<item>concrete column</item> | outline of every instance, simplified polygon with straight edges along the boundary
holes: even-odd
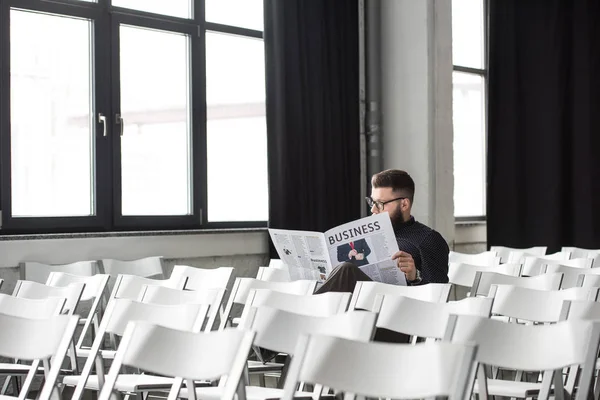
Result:
[[[407,170],[415,180],[416,192],[413,213],[416,219],[438,230],[452,245],[454,238],[452,97],[452,55],[451,0],[381,0],[381,60],[383,155],[383,168],[395,168]]]

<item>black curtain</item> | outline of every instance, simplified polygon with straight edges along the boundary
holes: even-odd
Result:
[[[489,33],[488,210],[488,244],[521,247],[547,244],[552,252],[562,246],[600,248],[600,100],[600,0],[490,0]]]
[[[357,0],[316,1],[310,0],[265,0],[265,21],[264,36],[266,55],[268,149],[270,210],[269,226],[274,228],[324,231],[334,226],[360,217],[360,189],[362,184],[360,176],[359,99],[359,32]]]

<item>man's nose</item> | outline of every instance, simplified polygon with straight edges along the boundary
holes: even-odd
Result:
[[[371,207],[371,213],[374,214],[378,214],[379,212],[379,210],[375,204]]]

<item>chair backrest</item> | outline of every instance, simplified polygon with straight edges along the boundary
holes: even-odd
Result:
[[[388,284],[377,282],[357,282],[351,299],[349,308],[350,310],[359,309],[372,311],[376,305],[375,300],[377,295],[388,295],[403,296],[431,302],[447,302],[450,294],[451,284],[444,284],[432,283],[424,285],[414,286],[403,286]]]
[[[26,399],[31,385],[39,367],[43,364],[45,375],[45,382],[39,398],[43,400],[50,399],[49,395],[56,389],[56,382],[62,364],[72,340],[78,321],[78,316],[71,316],[59,315],[44,319],[32,319],[0,314],[0,356],[22,360],[33,360],[27,376],[22,385],[19,395],[19,399]],[[50,370],[45,368],[50,363]]]
[[[580,273],[578,280],[577,286],[584,287],[592,288],[593,287],[600,287],[600,275],[597,275],[588,273],[582,274],[584,273]],[[597,268],[592,268],[594,269],[590,269],[590,270],[594,270]]]
[[[586,400],[594,371],[600,337],[600,324],[589,321],[578,320],[564,321],[554,324],[512,324],[492,319],[473,316],[451,316],[445,338],[454,343],[471,343],[477,345],[476,361],[489,366],[520,371],[551,371],[549,378],[545,375],[539,399],[547,399],[556,370],[560,373],[563,368],[574,366],[582,367],[577,395],[577,400]],[[569,374],[568,390],[573,390],[576,374]],[[486,385],[488,380],[479,378],[479,386]],[[485,368],[478,369],[483,373]]]
[[[291,281],[290,274],[287,269],[271,267],[259,267],[257,274],[256,279],[260,280],[276,282],[287,282]]]
[[[13,292],[13,296],[18,297],[32,299],[45,299],[51,297],[55,297],[65,299],[65,303],[63,311],[71,315],[74,313],[80,300],[86,284],[80,283],[72,283],[65,287],[55,287],[35,282],[19,280],[16,284],[15,288]]]
[[[227,289],[230,280],[234,273],[234,267],[222,267],[211,269],[191,267],[192,266],[175,265],[171,274],[171,278],[178,277],[176,276],[188,278],[184,289],[191,290],[218,289]]]
[[[50,318],[55,315],[61,315],[66,299],[55,297],[51,297],[43,299],[31,299],[12,296],[5,294],[0,294],[0,314],[10,315],[30,319],[45,319]]]
[[[590,249],[575,247],[562,247],[561,251],[566,251],[571,253],[571,257],[574,258],[591,258],[596,259],[600,254],[600,249]]]
[[[444,303],[424,301],[402,296],[385,295],[387,296],[378,296],[381,305],[375,307],[379,315],[376,325],[377,327],[399,332],[415,337],[440,339],[444,336],[448,320],[451,314],[466,315],[475,315],[489,318],[492,308],[493,298],[471,297],[461,300]]]
[[[553,259],[544,257],[544,258],[528,256],[523,259],[523,266],[522,275],[527,276],[534,276],[543,273],[545,265],[558,264],[575,267],[584,268],[590,268],[594,260],[585,258],[571,259]]]
[[[254,344],[263,348],[293,355],[300,334],[323,334],[355,340],[369,341],[373,336],[377,314],[365,311],[355,311],[323,317],[308,316],[285,311],[269,307],[252,307],[247,316],[240,324],[240,329],[252,330],[257,332]]]
[[[425,343],[414,346],[401,345],[385,343],[353,341],[329,336],[315,335],[309,337],[305,337],[299,342],[296,352],[299,356],[293,359],[285,382],[283,399],[289,400],[293,399],[297,383],[302,382],[315,383],[356,395],[372,398],[431,398],[439,396],[455,400],[469,399],[472,385],[469,381],[474,365],[475,347],[467,344],[435,343]],[[349,399],[354,396],[345,396]]]
[[[30,281],[46,284],[49,276],[52,272],[61,272],[83,276],[92,276],[99,272],[97,261],[81,261],[68,264],[63,264],[55,265],[36,262],[23,262],[19,264],[20,270],[20,279]]]
[[[592,320],[600,321],[600,303],[596,301],[588,300],[568,300],[563,303],[563,307],[561,315],[561,320],[573,319],[577,319]]]
[[[85,287],[81,297],[81,301],[86,301],[102,297],[106,289],[110,277],[106,274],[99,274],[91,276],[83,276],[60,272],[51,272],[46,283],[48,286],[61,287],[65,287],[73,283],[80,283],[85,284]]]
[[[490,297],[494,298],[494,303],[492,309],[493,314],[534,322],[549,323],[557,322],[561,320],[561,312],[564,300],[596,300],[598,296],[598,288],[591,289],[585,288],[575,288],[560,290],[539,290],[507,285],[494,285],[490,291]]]
[[[134,275],[142,277],[151,277],[162,278],[164,277],[164,273],[162,261],[162,257],[158,256],[157,256],[127,261],[111,259],[104,259],[99,261],[99,268],[101,272],[109,275],[115,277],[119,275]]]
[[[186,380],[190,391],[195,390],[194,381],[226,379],[220,398],[225,399],[234,399],[237,390],[246,390],[241,384],[247,356],[250,351],[254,336],[254,332],[232,329],[202,334],[172,329],[137,321],[128,325],[121,344],[101,392],[98,400],[108,400],[112,398],[114,386],[123,365],[141,369],[148,372],[164,376],[175,376]],[[182,383],[182,379],[175,379],[168,398],[177,398]]]
[[[472,287],[473,283],[474,283],[477,272],[493,272],[513,276],[519,276],[521,271],[521,264],[504,264],[493,266],[480,266],[461,263],[449,263],[449,268],[448,272],[449,282],[455,285],[467,287]]]
[[[168,279],[156,279],[146,278],[134,275],[118,275],[111,293],[109,300],[115,298],[138,299],[142,290],[145,285],[153,285],[182,290],[186,283],[186,277],[182,276],[173,276]]]
[[[276,259],[270,259],[270,261],[268,267],[273,268],[288,269],[289,267],[282,261],[284,260]]]
[[[573,288],[581,285],[580,275],[595,275],[600,276],[600,268],[585,268],[573,267],[560,264],[550,264],[544,266],[544,270],[543,273],[563,273],[563,280],[561,285],[561,289]]]
[[[314,293],[317,284],[317,280],[299,280],[291,282],[274,282],[258,280],[253,278],[236,278],[224,312],[221,321],[219,329],[223,329],[228,322],[234,304],[245,304],[252,289],[269,289],[275,291],[292,294],[301,295],[310,295]]]
[[[516,252],[534,256],[543,256],[546,254],[547,248],[546,246],[538,246],[527,248],[514,248],[502,246],[491,246],[489,251],[495,251],[498,257],[500,257],[502,263],[510,263],[509,258],[512,252]]]
[[[495,273],[493,272],[477,272],[470,294],[472,296],[487,296],[489,293],[492,285],[510,285],[541,290],[557,290],[560,288],[562,281],[562,273],[547,274],[531,277],[518,277]]]
[[[313,295],[299,295],[279,292],[267,289],[252,289],[247,299],[242,316],[252,307],[261,307],[265,306],[299,314],[318,317],[325,317],[345,312],[347,311],[351,293],[331,292]]]
[[[205,326],[206,331],[212,330],[222,302],[225,293],[225,289],[207,289],[194,291],[174,289],[161,286],[151,285],[145,285],[141,291],[139,301],[146,303],[169,305],[192,304],[196,304],[208,306],[208,319]]]
[[[501,262],[495,251],[488,251],[480,253],[474,254],[469,254],[450,251],[449,256],[449,262],[465,263],[473,265],[490,266],[497,265]]]

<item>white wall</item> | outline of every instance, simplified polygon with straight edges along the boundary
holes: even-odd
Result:
[[[409,172],[415,181],[416,187],[415,203],[413,211],[415,218],[439,231],[451,244],[454,240],[452,96],[451,11],[451,2],[447,0],[381,0],[381,22],[382,92],[384,167],[403,169]]]

